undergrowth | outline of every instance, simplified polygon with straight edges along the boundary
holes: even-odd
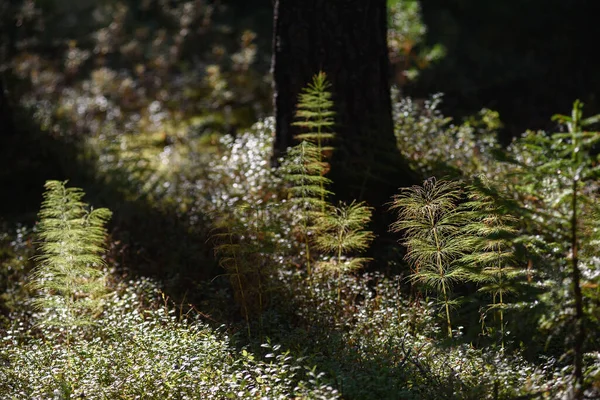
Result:
[[[556,117],[568,130],[552,134],[529,132],[502,151],[492,138],[498,116],[488,111],[455,127],[436,110],[436,100],[421,109],[407,98],[396,109],[398,143],[422,176],[447,171],[459,179],[442,177],[425,179],[422,185],[402,189],[390,202],[398,217],[391,227],[406,251],[403,277],[369,271],[369,259],[363,255],[374,235],[369,230],[371,208],[366,203],[333,203],[329,189],[327,157],[336,143],[319,142],[319,120],[326,135],[332,134],[327,106],[302,116],[303,126],[317,131],[290,150],[277,169],[269,165],[273,119],[264,120],[243,134],[222,137],[212,150],[216,156],[199,171],[170,185],[165,201],[182,200],[178,204],[180,215],[189,216],[190,226],[207,225],[223,273],[197,290],[207,290],[202,308],[173,303],[148,280],[123,280],[112,266],[112,256],[101,257],[103,247],[111,242],[102,227],[109,213],[88,208],[81,200],[82,192],[57,182],[48,183],[55,200],[45,203],[35,234],[45,242],[39,248],[34,286],[22,280],[31,269],[35,237],[25,227],[2,235],[3,311],[0,358],[0,393],[15,398],[212,398],[483,399],[597,397],[600,377],[599,344],[594,334],[598,328],[598,214],[598,133],[589,131],[598,118],[583,118],[580,103],[575,103],[573,115]],[[89,298],[95,299],[84,329],[75,329],[81,322],[72,311]],[[105,279],[98,297],[87,286],[96,275]],[[41,323],[51,315],[73,315],[57,325]],[[318,75],[310,91],[327,90],[324,75]],[[58,297],[62,301],[34,302],[39,295]],[[60,215],[68,224],[49,223]],[[61,288],[52,282],[61,276]],[[58,191],[68,197],[59,202]],[[76,212],[69,217],[67,205]],[[67,251],[56,251],[69,243]]]
[[[72,180],[90,185],[91,203],[112,205],[115,221],[109,226],[110,211],[85,204],[83,190],[50,180],[35,226],[0,224],[0,397],[9,399],[128,398],[185,399],[509,399],[600,398],[600,257],[599,116],[584,117],[582,103],[576,102],[570,115],[555,115],[556,132],[526,132],[504,149],[498,142],[499,114],[488,108],[458,123],[441,113],[442,94],[421,100],[399,95],[408,82],[444,54],[439,45],[428,49],[418,1],[389,1],[389,40],[394,79],[400,88],[394,95],[393,116],[398,149],[423,183],[399,190],[389,203],[395,216],[388,253],[365,254],[376,234],[370,231],[372,207],[349,198],[339,203],[331,188],[329,159],[337,144],[334,98],[325,73],[318,72],[299,96],[295,123],[298,141],[273,168],[271,161],[275,121],[270,116],[245,129],[269,108],[268,83],[252,65],[261,62],[253,31],[235,32],[217,22],[224,2],[98,2],[78,25],[91,40],[71,40],[72,33],[60,38],[60,58],[39,51],[57,39],[33,27],[63,22],[30,1],[18,12],[23,38],[11,63],[2,65],[23,80],[22,106],[31,108],[40,127],[78,155],[58,161]],[[372,258],[379,265],[394,265],[387,273],[373,271]],[[138,24],[158,26],[169,20],[168,29],[139,29]],[[85,160],[86,168],[74,169],[75,160]],[[161,276],[159,283],[136,275]],[[209,277],[195,272],[219,270]]]
[[[100,399],[113,398],[181,399],[267,398],[280,399],[290,398],[331,399],[338,398],[337,392],[325,384],[324,377],[276,346],[265,345],[259,355],[246,350],[236,350],[225,333],[210,327],[197,319],[193,312],[182,317],[176,314],[175,308],[161,300],[161,293],[153,282],[146,281],[131,281],[113,288],[112,292],[106,300],[104,313],[95,320],[96,324],[92,337],[74,335],[68,348],[59,345],[57,333],[42,330],[34,335],[30,327],[18,323],[6,330],[1,339],[0,392],[12,399],[46,398],[51,399],[78,398]]]

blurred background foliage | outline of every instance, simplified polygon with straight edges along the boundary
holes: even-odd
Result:
[[[272,5],[270,0],[237,1],[215,0],[182,1],[150,0],[139,1],[91,0],[72,2],[57,0],[11,0],[2,4],[1,70],[4,88],[10,101],[29,110],[24,117],[33,114],[40,127],[56,136],[69,136],[101,139],[102,147],[120,147],[163,162],[158,168],[175,170],[191,149],[211,141],[211,134],[233,133],[270,114],[271,107],[269,74],[272,19]],[[389,0],[389,43],[393,77],[402,94],[421,99],[438,92],[445,93],[443,113],[461,118],[486,108],[498,111],[505,124],[498,132],[504,144],[527,128],[540,129],[548,127],[548,116],[557,110],[568,109],[574,98],[580,98],[592,114],[598,109],[597,91],[600,85],[587,41],[597,33],[597,24],[591,23],[586,1],[514,1],[487,3],[465,0],[439,1]]]

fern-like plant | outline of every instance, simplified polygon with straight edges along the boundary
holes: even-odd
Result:
[[[296,115],[297,121],[292,124],[304,130],[294,138],[300,141],[306,141],[315,145],[317,150],[317,161],[322,164],[323,174],[327,172],[329,168],[328,164],[325,160],[325,155],[333,150],[334,148],[326,144],[335,138],[335,134],[333,130],[335,112],[333,110],[333,106],[332,95],[330,91],[331,84],[328,81],[325,72],[320,72],[313,77],[312,83],[303,89],[299,97]],[[326,195],[325,185],[321,181],[320,185],[321,189],[322,212],[326,211],[324,206]]]
[[[332,194],[327,188],[331,181],[325,177],[330,167],[326,161],[326,154],[332,150],[331,146],[325,145],[335,137],[332,128],[334,124],[334,116],[332,95],[329,90],[330,86],[325,73],[321,72],[314,76],[312,81],[300,94],[296,116],[298,120],[292,124],[305,131],[295,137],[301,142],[296,146],[288,150],[285,161],[280,170],[283,179],[289,188],[290,202],[294,211],[299,211],[298,218],[299,235],[304,246],[308,276],[312,274],[311,238],[316,236],[314,229],[314,222],[316,218],[325,214],[328,207],[327,197]]]
[[[505,314],[507,295],[519,290],[520,278],[524,277],[524,270],[514,267],[515,259],[513,242],[517,235],[517,231],[515,227],[516,219],[508,214],[501,212],[490,192],[483,191],[490,188],[485,187],[471,186],[469,194],[469,202],[464,206],[473,211],[472,220],[465,228],[471,236],[470,245],[472,252],[464,256],[462,260],[469,270],[469,279],[480,284],[479,291],[490,294],[492,299],[485,312],[494,311],[498,314],[502,350],[504,350],[505,338]]]
[[[307,85],[302,91],[299,98],[296,115],[297,121],[292,124],[301,128],[306,131],[296,136],[296,139],[300,141],[305,140],[314,143],[322,151],[333,150],[325,144],[335,138],[335,134],[332,130],[334,123],[335,112],[333,110],[332,94],[330,90],[331,86],[324,72],[319,72],[313,77],[312,82]]]
[[[584,368],[583,364],[584,344],[586,339],[584,307],[584,300],[582,290],[582,275],[580,262],[581,242],[585,235],[582,231],[586,225],[595,225],[594,212],[599,210],[597,204],[585,204],[587,199],[582,183],[586,181],[597,181],[600,176],[599,156],[595,152],[595,147],[600,141],[600,132],[594,132],[584,131],[585,127],[600,122],[600,114],[583,120],[582,102],[575,101],[571,116],[555,115],[553,119],[567,126],[568,132],[554,134],[553,137],[563,142],[563,155],[570,157],[567,167],[567,177],[570,181],[571,193],[565,199],[570,205],[570,224],[571,263],[570,274],[573,300],[575,308],[575,331],[573,341],[574,368],[573,373],[575,382],[574,387],[574,398],[579,399],[583,398],[584,390]],[[581,215],[583,211],[591,211],[590,215]],[[587,220],[592,216],[592,221]]]
[[[317,217],[315,224],[316,235],[314,240],[317,250],[334,255],[329,261],[319,264],[324,268],[334,272],[337,278],[343,273],[359,268],[370,259],[362,257],[350,257],[350,253],[359,253],[366,250],[374,237],[373,233],[365,229],[371,219],[372,209],[364,203],[353,202],[349,204],[341,203],[336,207],[330,207],[327,212]],[[341,301],[341,290],[338,285],[338,301]]]
[[[105,274],[102,269],[104,262],[101,255],[105,252],[106,231],[105,224],[111,216],[111,212],[106,208],[91,209],[82,200],[85,194],[80,188],[66,188],[66,182],[48,181],[45,185],[46,190],[39,216],[40,220],[38,226],[40,243],[39,248],[41,254],[36,259],[38,263],[32,277],[32,286],[39,291],[40,296],[37,300],[37,305],[44,309],[46,317],[44,323],[48,325],[67,326],[67,342],[69,341],[70,329],[75,326],[93,324],[93,316],[100,311],[102,296],[105,292]]]
[[[287,183],[289,192],[289,203],[292,207],[292,211],[296,212],[297,220],[296,228],[304,246],[308,275],[312,274],[311,261],[311,239],[314,235],[314,221],[328,208],[326,197],[332,193],[325,188],[330,184],[330,180],[324,176],[325,172],[325,167],[321,161],[321,152],[318,147],[307,141],[303,141],[298,145],[289,149],[286,159],[280,170],[283,180]]]
[[[391,225],[391,231],[404,233],[403,243],[408,249],[406,257],[413,269],[412,280],[423,284],[426,290],[432,290],[438,294],[440,303],[444,308],[448,336],[452,338],[452,327],[450,309],[456,302],[452,299],[452,285],[466,280],[467,274],[461,263],[461,258],[469,251],[469,241],[464,229],[471,217],[470,212],[458,205],[463,192],[459,183],[450,181],[437,180],[430,178],[424,182],[423,186],[413,186],[405,189],[399,194],[394,196],[391,208],[398,213],[397,221]]]

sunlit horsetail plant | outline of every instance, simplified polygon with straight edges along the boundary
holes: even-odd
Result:
[[[307,87],[303,89],[299,97],[296,114],[297,121],[291,124],[300,128],[305,132],[298,134],[295,138],[300,141],[306,141],[315,145],[317,149],[317,161],[323,165],[322,174],[326,173],[330,167],[325,161],[325,154],[333,151],[333,147],[325,145],[336,137],[333,131],[335,113],[333,107],[332,95],[330,91],[331,84],[327,81],[327,77],[324,72],[320,72],[313,77],[312,83],[309,83]],[[320,182],[321,192],[321,212],[325,212],[325,204],[326,192],[324,182]]]
[[[472,220],[465,228],[470,235],[470,242],[471,252],[462,258],[470,280],[476,282],[481,285],[479,292],[489,293],[492,297],[492,302],[483,313],[482,322],[489,311],[496,311],[499,319],[501,349],[504,350],[505,340],[505,310],[507,305],[506,300],[507,295],[520,290],[521,280],[525,275],[525,271],[515,267],[514,241],[518,233],[515,228],[516,218],[502,212],[494,199],[493,195],[498,196],[485,183],[478,181],[476,185],[469,187],[468,201],[464,206],[472,211]]]
[[[373,233],[365,229],[371,219],[372,209],[363,202],[359,203],[353,202],[350,204],[340,203],[337,207],[329,206],[327,211],[316,218],[315,225],[315,235],[314,240],[316,248],[321,251],[333,255],[329,261],[320,263],[321,267],[334,272],[338,286],[337,290],[338,302],[341,301],[341,288],[339,284],[339,275],[359,268],[371,259],[360,257],[352,257],[351,253],[360,253],[366,251],[374,237]]]
[[[291,204],[301,210],[300,221],[300,234],[304,244],[308,276],[312,275],[311,237],[315,218],[325,213],[328,206],[327,198],[331,193],[326,187],[332,182],[324,176],[329,170],[329,164],[325,161],[326,153],[332,152],[333,148],[325,144],[335,138],[335,133],[331,131],[334,124],[334,116],[332,95],[329,89],[331,85],[327,80],[325,73],[319,72],[302,92],[299,97],[296,115],[297,121],[292,124],[305,131],[294,137],[301,142],[296,146],[288,150],[284,164],[280,170],[283,180],[288,184]]]
[[[600,132],[585,131],[586,127],[600,122],[600,115],[583,119],[581,102],[575,101],[571,116],[555,115],[552,119],[567,126],[567,132],[549,134],[530,132],[514,143],[509,150],[515,155],[509,160],[514,164],[515,190],[525,205],[521,212],[534,235],[542,235],[543,241],[531,239],[531,246],[537,246],[543,252],[557,255],[555,267],[545,272],[554,283],[548,287],[545,300],[551,313],[541,325],[554,329],[562,321],[565,332],[573,332],[570,345],[573,358],[573,398],[582,399],[584,394],[584,373],[583,358],[586,333],[584,321],[589,317],[584,314],[584,294],[581,287],[599,284],[582,273],[583,261],[589,265],[591,254],[597,254],[597,248],[593,248],[593,234],[599,223],[594,219],[599,208],[597,197],[599,186],[597,182],[600,175],[600,157],[597,153],[596,147],[600,141]],[[569,282],[570,291],[565,291],[563,282]],[[573,325],[574,329],[566,328]]]
[[[298,215],[299,221],[298,232],[304,245],[308,275],[312,275],[311,239],[314,235],[314,223],[316,218],[323,215],[328,205],[326,197],[332,193],[325,188],[332,182],[324,176],[326,170],[321,158],[321,152],[317,146],[307,141],[303,141],[298,145],[289,149],[285,160],[280,169],[283,180],[287,183],[290,196],[289,204],[299,211]]]
[[[66,188],[66,182],[48,181],[45,186],[44,200],[39,214],[38,235],[40,240],[39,247],[40,254],[36,259],[38,263],[34,271],[31,285],[41,294],[35,303],[44,311],[43,323],[50,326],[57,325],[66,328],[66,340],[69,344],[72,329],[77,326],[92,324],[94,316],[101,312],[102,297],[106,290],[105,281],[105,274],[102,269],[104,262],[101,255],[105,252],[106,230],[104,226],[111,216],[111,212],[106,208],[91,209],[81,200],[85,194],[80,188]]]
[[[403,243],[408,249],[406,257],[413,269],[411,277],[413,281],[421,283],[427,291],[432,290],[436,292],[444,309],[448,336],[452,338],[452,327],[450,309],[456,303],[452,298],[452,285],[466,279],[467,274],[460,260],[469,251],[469,240],[464,228],[471,218],[471,213],[466,209],[458,205],[463,192],[458,182],[446,181],[430,178],[424,182],[423,186],[413,186],[405,189],[393,198],[391,209],[396,210],[398,214],[397,221],[391,225],[391,231],[404,233]]]

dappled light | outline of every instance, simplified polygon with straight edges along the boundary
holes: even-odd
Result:
[[[566,10],[562,1],[547,2],[544,34],[523,35],[539,23],[527,17],[534,6],[467,1],[207,0],[16,0],[0,2],[0,277],[0,398],[14,399],[555,399],[600,399],[600,116],[595,92],[600,88],[582,52],[580,66],[558,60],[547,49],[566,54],[582,47],[568,18],[590,13],[583,5]],[[509,42],[522,33],[521,43]]]

